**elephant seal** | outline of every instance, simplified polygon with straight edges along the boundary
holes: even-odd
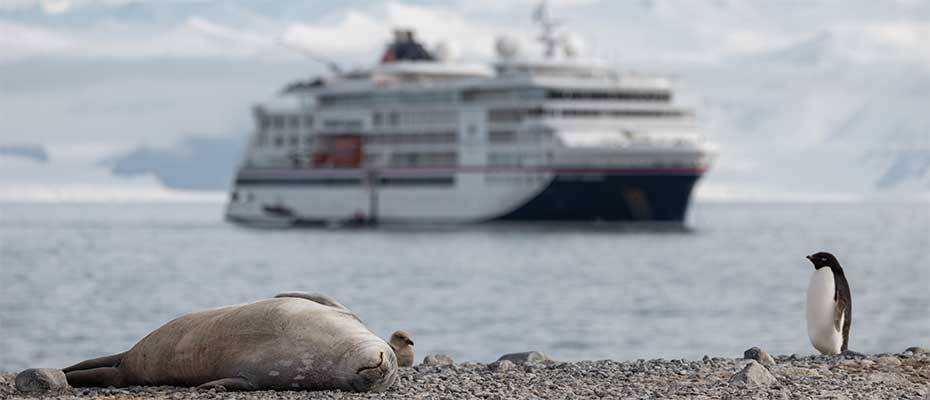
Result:
[[[328,296],[298,292],[280,294],[271,299],[198,311],[180,317],[165,324],[142,339],[127,352],[85,361],[64,369],[69,384],[76,387],[150,385],[193,386],[231,390],[311,390],[384,391],[396,381],[398,368],[395,354],[389,345],[368,330],[362,322],[352,311]]]

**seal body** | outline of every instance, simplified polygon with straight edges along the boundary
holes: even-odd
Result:
[[[170,321],[145,337],[126,353],[85,362],[65,369],[66,375],[72,386],[105,386],[160,385],[222,387],[229,390],[312,390],[383,391],[396,380],[397,370],[396,356],[388,344],[369,331],[353,312],[326,296],[296,293],[246,304],[229,306],[194,312]]]

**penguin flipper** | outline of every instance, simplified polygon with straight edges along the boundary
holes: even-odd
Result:
[[[845,320],[845,316],[847,305],[845,300],[841,297],[837,298],[836,306],[834,316],[834,327],[836,331],[842,334]]]

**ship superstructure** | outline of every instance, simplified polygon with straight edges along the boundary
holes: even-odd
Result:
[[[617,74],[604,64],[572,58],[572,49],[548,33],[543,20],[546,57],[534,61],[518,56],[514,45],[505,39],[497,42],[499,61],[491,66],[449,62],[433,55],[407,30],[399,30],[375,67],[289,85],[277,99],[254,107],[256,130],[238,171],[226,215],[233,221],[262,223],[405,222],[477,222],[495,220],[683,221],[693,186],[709,166],[712,155],[699,130],[692,112],[675,104],[668,79]]]

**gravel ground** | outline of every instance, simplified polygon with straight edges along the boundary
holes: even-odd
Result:
[[[774,380],[767,383],[749,384],[732,379],[749,364],[758,376],[769,379],[765,367],[745,359],[705,358],[700,361],[677,360],[591,361],[568,363],[553,362],[518,364],[508,362],[488,364],[466,363],[443,366],[422,365],[401,369],[400,380],[385,393],[352,393],[333,391],[311,392],[221,392],[173,387],[92,388],[70,389],[55,393],[20,393],[15,390],[13,373],[0,373],[0,398],[85,399],[249,399],[353,399],[372,398],[405,399],[564,399],[582,398],[665,399],[687,398],[692,399],[930,399],[930,353],[901,353],[864,356],[776,356],[774,365],[767,368]]]

